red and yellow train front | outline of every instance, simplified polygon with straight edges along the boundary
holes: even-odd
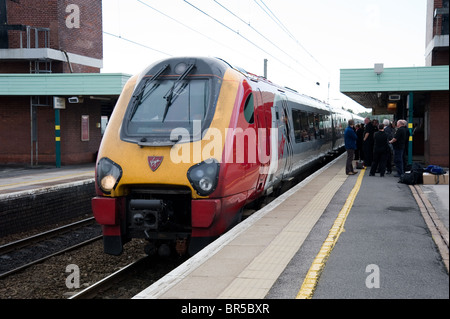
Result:
[[[237,146],[226,147],[233,139],[234,128],[242,122],[244,105],[251,89],[242,75],[218,59],[201,58],[174,58],[153,64],[139,76],[132,77],[124,88],[109,122],[99,150],[96,171],[96,196],[91,203],[96,221],[103,226],[104,248],[106,253],[117,255],[122,252],[124,243],[132,238],[146,238],[149,242],[147,253],[167,253],[170,248],[175,248],[181,255],[188,248],[192,254],[223,233],[238,219],[240,210],[254,195],[259,176],[259,167],[257,163],[239,163],[228,161],[226,157],[235,156]]]

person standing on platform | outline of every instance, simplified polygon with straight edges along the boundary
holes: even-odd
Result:
[[[392,172],[392,162],[393,148],[392,144],[388,143],[389,149],[389,151],[387,155],[386,164],[386,174],[391,174]],[[394,136],[394,130],[390,123],[389,119],[384,119],[383,123],[384,125],[384,131],[386,134],[389,142]]]
[[[363,140],[364,162],[364,166],[369,167],[367,166],[371,166],[372,162],[373,154],[373,137],[374,129],[372,123],[372,122],[367,116],[364,121],[365,123],[364,133]]]
[[[357,173],[354,171],[353,164],[353,160],[356,148],[357,135],[356,134],[354,130],[354,120],[348,120],[348,125],[344,132],[344,136],[345,146],[347,153],[346,170],[346,174],[349,175],[354,175]]]
[[[396,167],[397,171],[397,174],[393,176],[396,177],[401,177],[404,173],[403,160],[403,156],[406,140],[406,129],[404,126],[404,120],[398,120],[397,123],[397,130],[395,134],[393,139],[388,142],[392,144],[393,144],[394,154],[394,163]]]
[[[357,148],[355,154],[355,160],[359,160],[361,161],[363,160],[363,156],[362,145],[364,129],[362,128],[360,124],[356,124],[355,126],[356,130],[357,140]]]
[[[372,165],[371,167],[369,176],[375,176],[378,167],[380,177],[384,177],[385,172],[386,168],[386,163],[387,155],[390,151],[389,146],[387,134],[384,131],[384,124],[378,124],[378,131],[374,135],[374,149]]]
[[[373,130],[374,128],[374,133],[378,131],[379,121],[377,119],[373,119],[375,120],[372,120]]]

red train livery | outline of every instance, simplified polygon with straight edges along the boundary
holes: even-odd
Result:
[[[325,103],[287,88],[281,87],[216,58],[180,57],[156,62],[127,82],[110,119],[99,150],[96,168],[96,197],[91,200],[94,216],[103,229],[104,252],[117,256],[122,253],[124,244],[132,238],[144,238],[148,240],[147,253],[167,254],[171,251],[195,253],[239,222],[244,207],[277,190],[311,165],[343,146],[343,134],[347,121],[354,115],[341,111],[336,113]]]

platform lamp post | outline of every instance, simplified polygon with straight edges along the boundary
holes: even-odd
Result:
[[[65,109],[65,98],[58,97],[54,97],[55,122],[55,147],[56,163],[56,167],[59,168],[61,167],[61,136],[60,131],[61,127],[60,120],[60,111],[61,109]]]

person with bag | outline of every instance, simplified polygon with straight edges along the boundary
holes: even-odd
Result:
[[[387,134],[384,131],[384,124],[378,124],[378,131],[374,135],[374,142],[373,159],[371,168],[369,176],[375,176],[378,167],[380,177],[384,177],[385,172],[386,168],[386,164],[387,154],[390,152]]]
[[[345,146],[347,153],[346,170],[346,174],[349,175],[354,175],[358,173],[354,171],[353,164],[353,160],[356,148],[357,135],[356,134],[353,128],[354,126],[354,119],[353,121],[352,119],[348,121],[348,127],[345,129],[344,134],[344,138]]]

